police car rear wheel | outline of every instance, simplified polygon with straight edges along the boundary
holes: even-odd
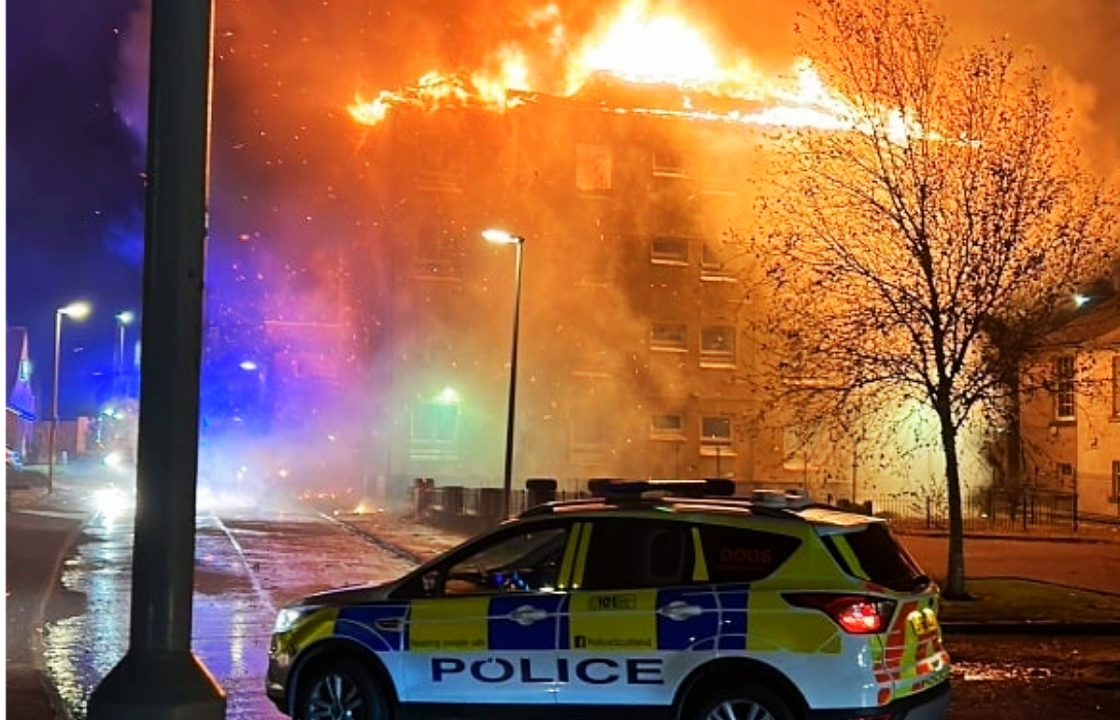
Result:
[[[695,715],[696,720],[794,720],[794,715],[785,702],[777,695],[765,688],[748,683],[744,683],[712,694],[699,704],[700,712]]]
[[[300,720],[384,720],[389,716],[377,684],[366,670],[352,660],[346,659],[331,662],[315,669],[307,679],[306,690],[302,695]]]

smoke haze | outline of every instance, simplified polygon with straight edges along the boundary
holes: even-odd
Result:
[[[411,84],[430,70],[468,72],[488,67],[504,44],[517,44],[529,54],[535,87],[559,93],[565,88],[559,60],[602,20],[615,14],[615,6],[589,0],[562,4],[555,13],[539,2],[480,0],[425,0],[387,3],[350,0],[310,3],[270,0],[221,0],[216,4],[212,171],[212,250],[208,275],[208,320],[216,328],[209,351],[211,362],[234,363],[240,351],[269,341],[278,356],[310,363],[316,351],[298,347],[300,340],[266,333],[265,320],[335,326],[341,371],[349,378],[345,396],[331,401],[316,388],[287,394],[284,417],[299,415],[315,425],[316,446],[345,439],[356,449],[370,435],[368,398],[376,386],[370,366],[386,361],[370,351],[381,319],[354,304],[351,291],[354,257],[378,263],[377,247],[358,256],[353,251],[379,237],[377,213],[366,193],[383,169],[370,161],[381,142],[379,128],[361,129],[348,119],[345,108],[359,94],[368,100],[380,91]],[[1120,76],[1111,70],[1120,30],[1120,3],[1104,0],[1055,3],[1048,0],[1006,0],[986,4],[952,0],[937,4],[948,14],[955,40],[972,43],[1007,34],[1014,44],[1035,47],[1038,59],[1052,65],[1071,102],[1091,156],[1115,163],[1120,127]],[[677,2],[677,8],[707,32],[728,66],[745,57],[765,73],[789,73],[799,45],[793,29],[805,2],[723,2]],[[115,90],[120,117],[139,139],[145,136],[148,13],[142,9],[133,16],[120,49],[120,74]],[[476,341],[479,347],[505,342],[505,319],[500,319]],[[299,444],[299,427],[270,427],[266,435]],[[494,297],[507,298],[504,281],[482,275],[480,283],[494,286]],[[482,411],[496,429],[505,415],[499,403]],[[640,318],[619,317],[610,330],[638,325]],[[495,367],[494,388],[501,397],[505,368]],[[537,266],[532,283],[547,286],[546,270]],[[669,385],[672,379],[651,377],[633,384]],[[550,415],[547,405],[526,408],[539,419]],[[333,473],[375,472],[341,464]],[[535,318],[539,309],[526,299],[526,318]],[[479,462],[494,464],[497,452],[485,451]],[[212,379],[209,392],[225,393],[222,383]],[[469,363],[473,347],[459,353]],[[277,408],[258,408],[263,416]],[[267,449],[251,453],[266,458]]]

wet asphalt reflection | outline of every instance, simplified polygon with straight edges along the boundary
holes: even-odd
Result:
[[[263,687],[269,637],[276,609],[294,598],[324,588],[394,579],[412,566],[311,512],[236,507],[219,516],[209,513],[197,516],[195,585],[192,648],[228,694],[227,719],[266,720],[282,717],[265,697]],[[44,664],[72,718],[84,718],[90,692],[127,651],[133,526],[131,515],[112,518],[99,517],[87,526],[63,569],[64,599],[52,601],[44,631]]]

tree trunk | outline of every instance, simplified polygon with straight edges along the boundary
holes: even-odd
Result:
[[[1005,490],[1012,508],[1016,507],[1025,493],[1024,458],[1022,436],[1021,397],[1020,384],[1018,374],[1018,364],[1016,364],[1014,374],[1009,375],[1007,381],[1009,392],[1009,415],[1007,441],[1007,473]]]
[[[966,588],[963,537],[963,520],[960,472],[957,450],[957,431],[954,425],[951,410],[947,407],[938,407],[937,411],[941,426],[941,435],[945,459],[949,509],[949,536],[948,569],[946,583],[943,593],[944,597],[961,599],[969,597]]]

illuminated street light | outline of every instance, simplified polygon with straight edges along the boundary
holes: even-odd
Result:
[[[1073,301],[1076,308],[1080,308],[1090,301],[1092,299],[1090,297],[1079,293],[1073,295]]]
[[[118,338],[118,352],[117,373],[118,377],[122,376],[124,372],[125,356],[125,327],[133,322],[135,315],[132,311],[125,310],[118,313],[114,316],[117,322]]]
[[[496,244],[507,245],[513,244],[520,245],[524,242],[524,238],[510,234],[506,231],[498,229],[487,229],[482,232],[483,238],[488,242]]]
[[[503,485],[503,498],[504,518],[509,516],[511,507],[513,442],[515,418],[516,383],[519,327],[519,314],[521,287],[523,237],[514,235],[502,230],[488,229],[481,234],[486,241],[496,244],[516,246],[514,307],[508,406]]]
[[[48,495],[53,492],[53,482],[56,446],[57,427],[59,416],[59,388],[61,333],[63,315],[79,322],[89,315],[91,308],[88,302],[78,301],[56,310],[54,344],[53,388],[52,399],[52,412],[48,438],[48,465],[47,488]]]

